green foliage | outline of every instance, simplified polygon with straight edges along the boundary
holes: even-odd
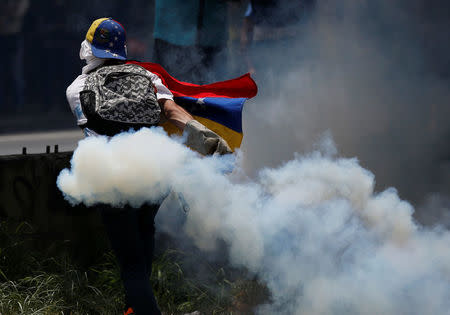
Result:
[[[185,270],[187,269],[183,264],[187,254],[174,250],[168,250],[161,256],[156,258],[153,264],[152,275],[151,280],[158,302],[167,314],[179,314],[191,312],[199,310],[207,314],[225,314],[231,300],[230,291],[232,284],[220,276],[222,271],[216,274],[211,270],[207,274],[213,278],[207,281],[205,279],[200,280],[186,274]]]
[[[62,314],[120,314],[122,307],[122,288],[120,283],[118,270],[111,254],[105,255],[102,262],[93,267],[82,270],[74,264],[67,250],[70,244],[54,242],[51,246],[43,246],[38,235],[29,224],[0,221],[0,314],[4,315],[29,314],[41,314],[45,315]]]
[[[98,262],[89,267],[77,266],[67,249],[71,244],[64,242],[43,246],[39,241],[39,237],[30,225],[0,221],[0,315],[32,314],[41,315],[121,314],[123,307],[123,289],[117,264],[113,254],[109,252],[105,253]],[[246,315],[251,314],[254,306],[268,301],[269,295],[266,288],[255,279],[249,280],[245,271],[209,265],[197,257],[175,250],[167,250],[161,255],[154,259],[151,280],[158,302],[165,315],[182,314],[198,310],[205,314],[221,314]],[[193,267],[188,265],[187,261],[201,262],[201,274],[193,275]]]

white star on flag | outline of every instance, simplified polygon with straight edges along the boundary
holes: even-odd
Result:
[[[206,99],[204,98],[199,98],[196,103],[201,105],[205,104],[204,100]]]

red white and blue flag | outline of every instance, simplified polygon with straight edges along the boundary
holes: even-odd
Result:
[[[253,97],[257,94],[257,86],[253,79],[247,74],[237,78],[205,85],[199,85],[180,81],[172,77],[161,65],[153,63],[145,62],[129,61],[128,63],[137,64],[158,75],[174,96],[175,102],[184,108],[190,113],[201,123],[224,138],[232,149],[238,148],[242,141],[243,136],[242,125],[242,112],[243,106],[246,100]],[[176,132],[177,129],[170,123],[166,123],[162,126],[170,133]]]

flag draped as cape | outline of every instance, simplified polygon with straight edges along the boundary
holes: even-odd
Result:
[[[180,81],[172,77],[163,67],[158,64],[146,62],[129,61],[128,63],[137,64],[158,75],[174,96],[174,101],[179,105],[186,109],[194,118],[207,127],[218,134],[226,140],[232,150],[239,147],[242,141],[243,136],[242,129],[242,112],[243,106],[246,100],[253,97],[257,94],[257,87],[250,74],[246,74],[240,77],[224,81],[203,85],[199,85]],[[162,125],[168,133],[173,133],[179,130],[170,123],[167,122]]]

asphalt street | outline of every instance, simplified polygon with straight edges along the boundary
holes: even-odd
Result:
[[[83,139],[82,131],[78,128],[71,130],[50,131],[42,132],[20,133],[4,134],[0,135],[0,155],[8,155],[21,154],[24,147],[26,148],[26,152],[29,154],[45,153],[48,145],[50,148],[50,152],[55,152],[55,145],[58,145],[58,152],[73,151],[76,147],[79,140]]]

